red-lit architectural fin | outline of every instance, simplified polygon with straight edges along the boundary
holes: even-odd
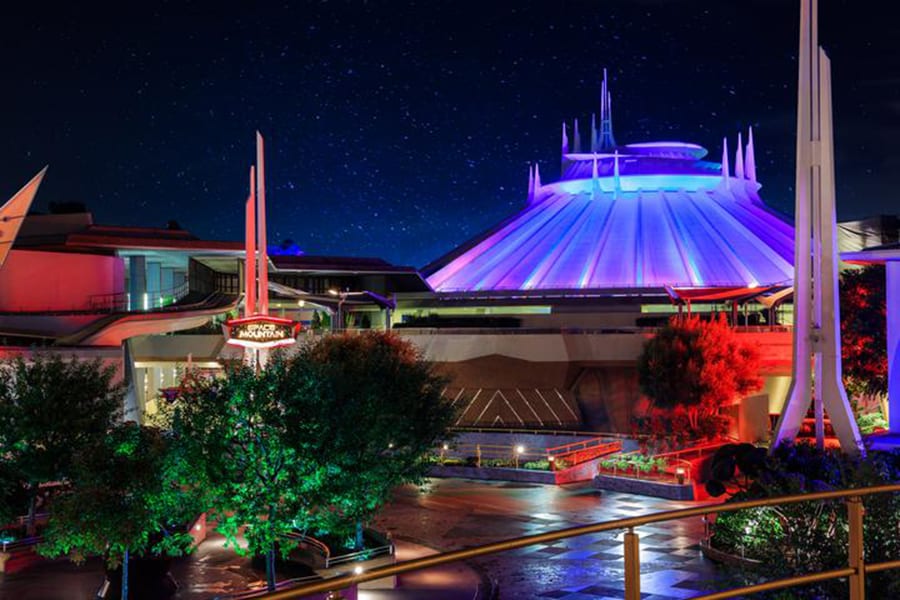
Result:
[[[0,268],[4,263],[6,258],[12,247],[22,223],[28,211],[46,172],[48,167],[44,167],[40,172],[0,208]]]

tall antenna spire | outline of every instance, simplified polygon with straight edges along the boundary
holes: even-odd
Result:
[[[527,200],[530,205],[533,202],[535,193],[534,176],[534,171],[533,166],[529,164],[528,189],[527,196]]]
[[[596,117],[595,113],[592,113],[591,118],[590,148],[592,154],[598,150],[597,145],[598,139],[596,125]]]
[[[722,169],[722,182],[724,185],[725,189],[730,189],[730,169],[728,153],[727,137],[723,137],[722,159],[721,163]]]
[[[603,69],[603,78],[601,90],[601,120],[598,144],[600,151],[609,151],[616,147],[616,143],[613,134],[612,127],[611,94],[609,90],[607,74],[607,68]]]
[[[748,132],[748,140],[746,148],[745,168],[747,180],[748,179],[756,183],[757,179],[755,160],[755,154],[753,138],[753,130],[751,125]]]
[[[573,128],[573,139],[574,153],[579,153],[582,151],[581,144],[581,140],[578,122],[578,118],[575,118]]]
[[[620,169],[619,166],[619,155],[618,150],[615,150],[614,155],[614,175],[615,195],[616,199],[621,191]]]
[[[562,135],[561,152],[563,155],[568,154],[569,150],[569,143],[567,134],[566,129],[566,124],[563,120],[562,127]]]
[[[743,146],[741,134],[739,132],[738,137],[735,159],[735,177],[738,179],[744,179],[744,174]]]
[[[257,300],[257,308],[259,313],[263,315],[269,315],[268,263],[267,240],[266,202],[265,181],[264,148],[264,139],[258,130],[256,136],[256,166],[257,236],[258,278],[259,284]]]
[[[794,313],[792,378],[770,448],[774,450],[783,442],[793,443],[812,403],[815,419],[816,446],[822,450],[825,446],[825,414],[826,410],[843,452],[857,456],[865,453],[860,434],[842,379],[837,232],[835,204],[834,158],[830,61],[818,43],[818,0],[801,0],[800,47],[798,57],[798,93],[794,247]],[[896,433],[897,415],[890,410],[891,432]]]
[[[539,168],[539,163],[535,162],[534,179],[534,184],[535,196],[542,186],[540,177]]]
[[[256,300],[258,288],[256,256],[256,189],[255,168],[251,165],[249,173],[250,189],[245,206],[245,287],[244,316],[248,317],[256,314]]]

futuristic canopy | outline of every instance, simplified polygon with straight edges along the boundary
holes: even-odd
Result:
[[[698,145],[676,142],[657,142],[616,145],[612,134],[611,102],[604,74],[600,130],[592,119],[588,149],[582,149],[577,119],[570,130],[563,123],[561,180],[542,186],[536,166],[530,175],[527,207],[424,269],[429,283],[437,292],[545,291],[719,287],[748,288],[792,284],[793,227],[765,205],[758,193],[752,130],[745,150],[739,135],[733,174],[728,165],[727,141],[721,164],[703,160],[708,151]],[[567,131],[572,131],[574,146],[570,149]]]

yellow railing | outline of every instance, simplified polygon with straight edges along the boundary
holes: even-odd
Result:
[[[331,592],[329,598],[336,600],[343,598],[339,591],[359,583],[501,552],[588,534],[625,529],[624,542],[625,600],[640,600],[640,574],[639,537],[633,530],[640,526],[684,518],[737,511],[743,509],[846,498],[849,528],[848,549],[848,564],[846,568],[785,578],[754,585],[694,597],[692,600],[720,600],[758,592],[774,590],[847,577],[851,600],[865,600],[865,574],[900,568],[900,560],[866,564],[863,553],[863,512],[862,497],[878,494],[900,492],[900,484],[803,494],[667,511],[521,537],[434,555],[376,568],[363,573],[340,576],[288,590],[278,591],[262,597],[268,600],[288,600],[318,593]]]

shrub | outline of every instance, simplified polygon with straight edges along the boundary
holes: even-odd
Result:
[[[711,542],[716,548],[764,561],[766,578],[782,577],[845,567],[848,534],[847,511],[844,501],[795,504],[744,510],[723,514],[713,523]],[[769,457],[755,453],[732,446],[730,463],[727,450],[713,459],[713,475],[740,489],[728,502],[838,489],[866,487],[900,481],[900,453],[870,452],[866,458],[853,458],[833,450],[819,451],[814,446],[785,444],[779,447]],[[900,494],[884,494],[863,499],[866,517],[864,521],[865,553],[867,563],[896,559],[900,554]],[[866,591],[874,598],[900,598],[900,573],[893,571],[867,575]],[[846,584],[834,581],[794,591],[796,598],[834,598],[845,596]]]

